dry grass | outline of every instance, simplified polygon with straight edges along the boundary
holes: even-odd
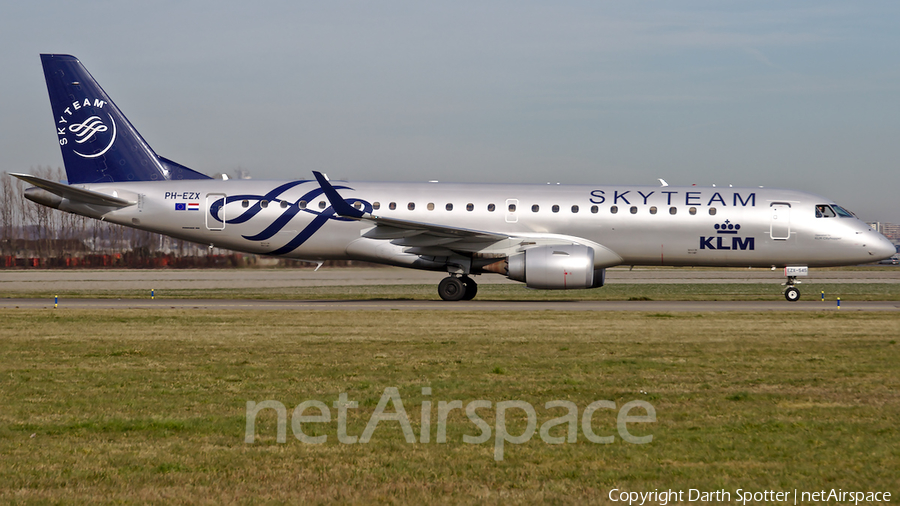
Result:
[[[497,502],[603,502],[609,489],[808,489],[835,488],[897,491],[896,475],[900,465],[900,384],[896,372],[900,315],[889,313],[680,314],[529,312],[275,312],[7,310],[0,325],[0,501],[219,502]],[[462,435],[478,435],[478,429],[458,410],[449,417],[447,444],[435,443],[437,401],[524,400],[536,406],[538,425],[562,413],[542,408],[547,400],[570,400],[582,410],[594,400],[649,401],[657,411],[658,422],[630,427],[636,435],[653,434],[652,444],[592,444],[580,434],[576,444],[548,445],[536,435],[524,445],[507,445],[503,462],[493,460],[493,443],[463,444]],[[289,436],[286,443],[275,442],[275,418],[271,410],[259,414],[256,444],[244,444],[245,402],[275,399],[291,409],[304,400],[321,400],[330,406],[343,391],[361,407],[350,411],[348,433],[360,435],[386,387],[397,387],[417,435],[423,399],[433,400],[431,443],[407,444],[396,422],[382,422],[368,444],[339,444],[334,420],[308,432],[329,435],[327,444],[310,446]],[[616,435],[614,412],[600,410],[593,419],[598,435]],[[507,422],[513,435],[524,430],[522,416]],[[480,414],[493,426],[493,410]]]

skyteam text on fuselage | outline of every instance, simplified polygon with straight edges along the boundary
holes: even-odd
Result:
[[[68,178],[68,185],[23,174],[13,174],[35,186],[26,190],[27,199],[53,208],[200,243],[245,252],[306,260],[351,259],[448,273],[437,289],[443,300],[472,299],[477,292],[474,274],[497,273],[539,289],[583,289],[603,286],[606,268],[618,265],[785,267],[787,300],[800,298],[794,280],[809,268],[874,262],[893,256],[894,245],[849,212],[824,197],[796,191],[763,188],[647,187],[638,186],[334,182],[314,171],[313,178],[286,181],[215,180],[156,154],[77,59],[67,55],[41,55],[58,139]]]

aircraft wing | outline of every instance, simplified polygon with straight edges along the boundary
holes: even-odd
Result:
[[[363,237],[382,239],[404,239],[400,243],[417,243],[407,245],[426,246],[443,245],[459,241],[466,242],[474,242],[491,243],[509,239],[509,235],[477,230],[382,217],[357,209],[347,203],[332,186],[325,175],[319,172],[313,172],[335,212],[342,217],[372,222],[376,228],[366,232]],[[419,240],[405,240],[416,236]]]
[[[437,238],[458,240],[459,239],[493,242],[508,239],[509,235],[488,232],[455,227],[451,227],[405,220],[380,217],[372,214],[366,213],[361,219],[375,223],[383,231],[369,233],[365,236],[376,238],[384,238],[402,231],[401,236],[427,235]]]
[[[136,204],[134,202],[123,199],[102,193],[60,183],[25,174],[10,173],[10,175],[34,185],[53,194],[71,201],[90,205],[94,205],[114,207],[126,207]]]
[[[596,258],[601,258],[604,265],[619,265],[622,261],[622,257],[606,247],[583,238],[557,234],[531,233],[507,234],[398,219],[381,217],[355,208],[345,201],[322,173],[313,171],[332,208],[339,216],[373,223],[375,226],[363,232],[362,237],[373,239],[389,240],[392,244],[407,247],[406,253],[433,256],[443,256],[456,252],[478,253],[508,256],[525,248],[544,245],[579,244],[592,248]]]
[[[313,171],[315,176],[334,210],[339,216],[373,223],[375,226],[363,232],[362,237],[372,239],[389,240],[392,244],[407,247],[406,253],[433,256],[445,256],[454,252],[465,252],[507,256],[531,247],[543,245],[561,245],[578,244],[588,246],[594,250],[595,259],[600,259],[604,265],[619,265],[622,261],[621,256],[600,244],[578,237],[557,234],[537,233],[525,233],[507,234],[382,217],[355,208],[346,202],[334,188],[323,174]]]

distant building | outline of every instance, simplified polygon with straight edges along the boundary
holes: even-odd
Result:
[[[870,222],[869,225],[875,230],[879,232],[894,243],[896,244],[900,244],[900,224],[896,224],[884,222]]]
[[[900,224],[884,223],[882,233],[888,238],[895,242],[900,241]]]

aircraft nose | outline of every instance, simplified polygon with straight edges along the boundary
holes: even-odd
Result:
[[[871,245],[868,253],[873,256],[875,261],[889,258],[895,254],[896,254],[896,247],[885,237],[879,234],[879,237],[877,242]]]

